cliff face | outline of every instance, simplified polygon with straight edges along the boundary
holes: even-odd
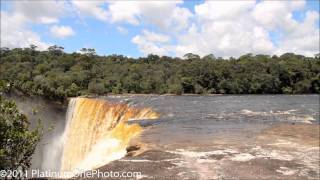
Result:
[[[54,171],[59,170],[59,163],[57,162],[61,157],[62,148],[61,143],[61,136],[64,130],[65,124],[65,117],[67,109],[67,106],[49,101],[45,100],[40,97],[31,97],[21,96],[14,93],[4,95],[9,99],[14,100],[18,107],[21,112],[27,116],[31,123],[31,128],[37,124],[38,120],[41,120],[45,131],[44,135],[39,143],[35,152],[33,156],[32,162],[31,169],[48,170]]]

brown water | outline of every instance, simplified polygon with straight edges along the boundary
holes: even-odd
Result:
[[[151,127],[142,133],[142,140],[150,144],[154,144],[158,146],[177,148],[174,146],[193,146],[206,144],[210,144],[218,138],[223,137],[239,139],[259,133],[264,129],[276,124],[287,123],[296,123],[319,124],[319,95],[246,95],[238,96],[234,95],[222,96],[156,96],[127,96],[117,96],[101,97],[109,101],[120,102],[125,102],[134,107],[150,107],[161,114],[160,118],[154,121],[138,121],[141,125]]]

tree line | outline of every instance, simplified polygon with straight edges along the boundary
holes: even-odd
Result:
[[[187,93],[204,94],[287,94],[320,93],[320,66],[319,53],[313,57],[307,57],[290,53],[286,53],[280,56],[258,55],[247,54],[236,58],[217,58],[212,54],[202,57],[196,54],[188,53],[182,58],[155,55],[151,54],[146,57],[132,58],[121,55],[97,56],[94,49],[82,49],[80,53],[65,53],[63,47],[57,46],[50,46],[47,51],[38,51],[34,45],[27,48],[1,48],[0,73],[0,86],[10,90],[16,90],[28,95],[38,95],[49,99],[62,101],[69,97],[91,94],[104,95],[110,93],[118,94],[123,93],[149,93],[162,94],[166,93],[179,94]]]

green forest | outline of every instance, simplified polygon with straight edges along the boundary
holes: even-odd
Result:
[[[197,94],[287,94],[320,93],[320,66],[319,53],[313,57],[307,57],[290,53],[286,53],[280,56],[258,55],[247,54],[236,58],[227,58],[216,57],[212,54],[202,57],[196,54],[188,53],[182,58],[152,55],[146,57],[132,58],[121,55],[98,56],[93,49],[82,48],[80,53],[65,53],[64,48],[56,45],[49,47],[47,51],[39,51],[32,45],[28,48],[1,48],[0,73],[0,85],[8,91],[18,91],[27,95],[38,95],[51,100],[63,101],[69,97],[92,94],[103,95],[111,93],[116,94],[126,93],[161,94],[169,93],[176,94],[192,93]]]

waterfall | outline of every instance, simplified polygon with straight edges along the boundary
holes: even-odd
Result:
[[[159,114],[155,112],[150,108],[137,108],[131,107],[126,104],[114,103],[108,102],[104,100],[85,98],[72,98],[69,103],[67,114],[67,122],[63,136],[63,148],[60,171],[71,172],[77,170],[91,170],[102,166],[111,161],[119,159],[126,155],[126,148],[132,138],[140,134],[143,128],[138,124],[127,124],[127,121],[131,119],[154,119],[158,118]]]

